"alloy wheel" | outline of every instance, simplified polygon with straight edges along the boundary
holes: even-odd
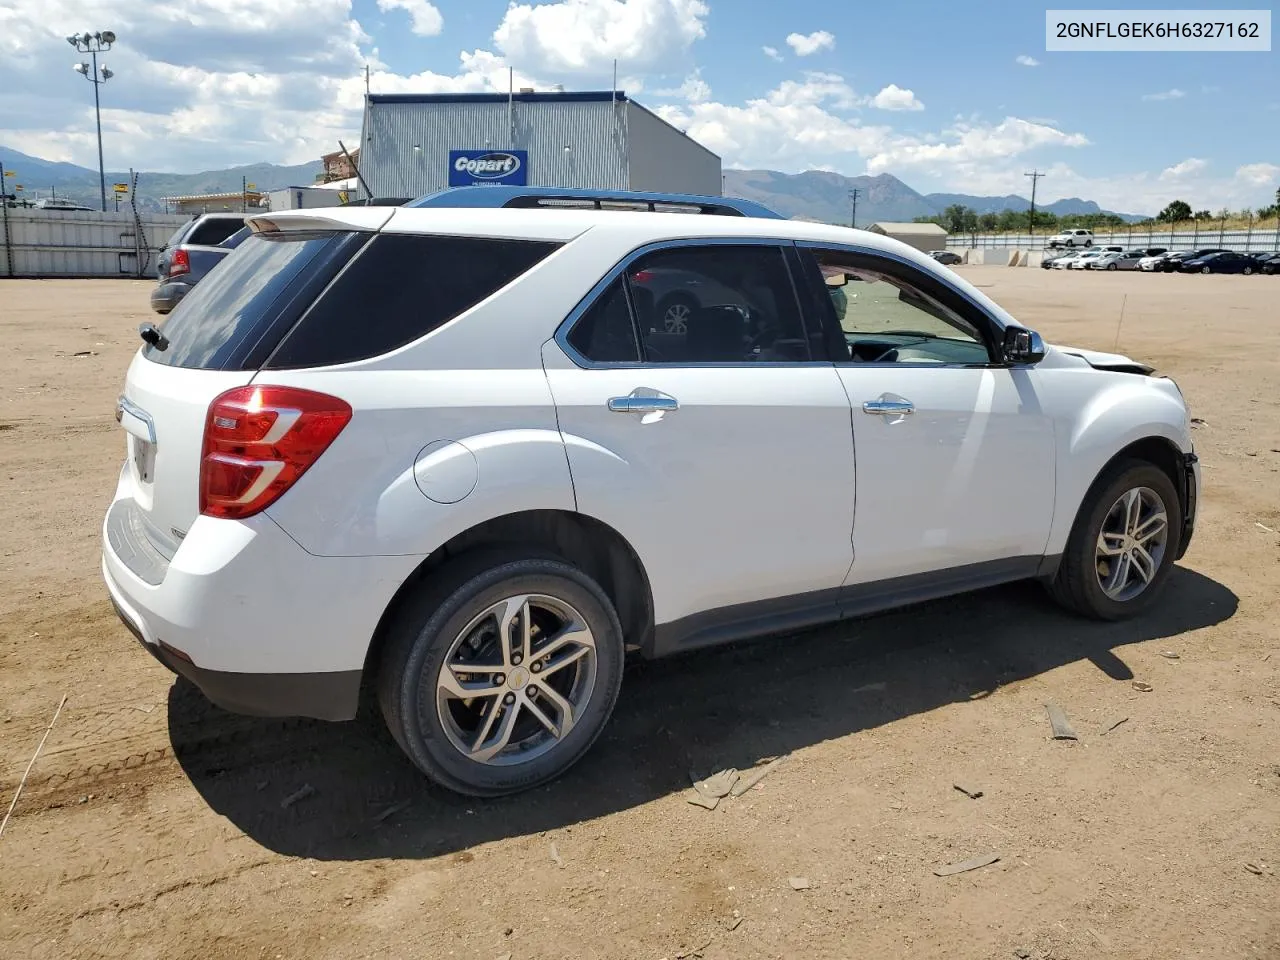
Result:
[[[1122,602],[1132,600],[1146,590],[1160,569],[1168,544],[1168,514],[1162,499],[1153,489],[1144,486],[1128,490],[1117,499],[1105,516],[1097,542],[1095,556],[1095,569],[1099,585],[1105,595],[1113,601]]]
[[[684,303],[673,303],[665,311],[663,319],[666,332],[674,334],[683,334],[687,332],[687,324],[691,311],[689,306]]]
[[[542,594],[523,594],[501,599],[480,613],[456,636],[440,669],[436,684],[437,711],[448,740],[463,756],[478,763],[501,766],[527,762],[550,751],[568,735],[590,701],[595,685],[597,669],[596,641],[583,616],[565,601]]]

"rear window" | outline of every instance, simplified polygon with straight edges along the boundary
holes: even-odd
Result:
[[[353,260],[285,338],[265,366],[276,369],[326,365],[351,362],[383,354],[428,334],[509,284],[553,252],[559,244],[534,241],[386,234],[375,237],[357,258]]]
[[[347,232],[260,234],[247,238],[185,296],[160,327],[169,345],[163,350],[147,345],[143,355],[153,362],[180,367],[210,369],[255,369],[263,356],[258,348],[274,331],[277,338],[283,325],[292,322],[318,290],[317,284],[327,279],[325,270],[305,272],[311,264],[332,264],[328,274],[335,270],[344,250],[348,257],[362,236]]]
[[[243,220],[230,217],[218,217],[209,219],[197,225],[184,242],[188,244],[201,245],[217,245],[221,243],[244,226]]]

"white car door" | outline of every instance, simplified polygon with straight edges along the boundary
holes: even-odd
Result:
[[[579,511],[615,528],[635,549],[649,577],[657,628],[655,642],[662,652],[710,641],[738,620],[760,620],[759,630],[779,629],[833,617],[852,558],[854,467],[850,404],[834,366],[824,355],[812,361],[783,244],[676,242],[640,253],[599,285],[544,351],[544,364],[556,405]],[[679,331],[664,322],[666,301],[676,295],[691,307]],[[677,291],[670,284],[676,273],[692,278]]]
[[[1012,367],[994,362],[991,323],[975,304],[944,280],[915,265],[880,253],[850,249],[803,249],[819,263],[807,270],[809,284],[825,286],[816,302],[832,304],[851,357],[836,364],[854,410],[855,459],[858,480],[851,585],[869,585],[908,577],[899,585],[910,595],[913,587],[943,582],[978,585],[1032,575],[1041,562],[1053,517],[1055,485],[1053,422],[1041,408],[1039,375],[1033,367]],[[842,275],[850,278],[844,287],[832,288]]]

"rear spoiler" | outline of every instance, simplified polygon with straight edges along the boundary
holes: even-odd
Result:
[[[266,233],[308,231],[330,231],[337,230],[375,232],[383,228],[391,218],[395,207],[335,207],[286,211],[270,214],[255,215],[246,219],[246,224],[255,233]]]

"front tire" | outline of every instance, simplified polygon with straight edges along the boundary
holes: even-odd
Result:
[[[1181,505],[1175,488],[1166,473],[1147,461],[1130,460],[1117,465],[1096,481],[1082,506],[1049,592],[1061,605],[1083,616],[1104,620],[1119,620],[1139,614],[1154,604],[1177,556],[1182,526]]]
[[[1109,271],[1114,271],[1118,269],[1117,265],[1115,263],[1111,263],[1106,266]]]
[[[1208,266],[1203,266],[1200,270],[1201,273],[1206,275],[1211,273],[1211,268]]]
[[[414,764],[435,782],[458,793],[478,797],[496,797],[526,790],[559,776],[583,756],[602,731],[614,707],[621,684],[624,653],[621,624],[609,597],[589,575],[560,560],[513,551],[445,567],[418,600],[405,606],[394,621],[378,676],[378,697],[389,731]]]

